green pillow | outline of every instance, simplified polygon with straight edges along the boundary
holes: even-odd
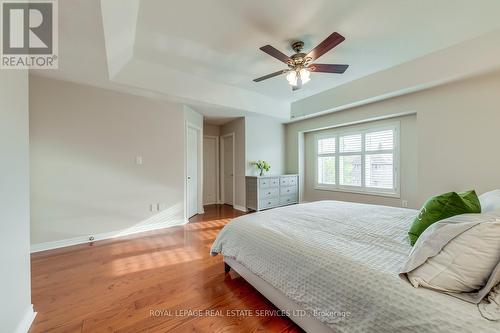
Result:
[[[479,200],[474,190],[460,193],[451,192],[430,198],[424,205],[419,214],[415,219],[408,233],[411,245],[413,246],[419,237],[429,226],[438,221],[457,215],[469,213],[481,213],[481,208]]]

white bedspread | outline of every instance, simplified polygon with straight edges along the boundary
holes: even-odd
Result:
[[[316,317],[338,332],[500,332],[500,322],[489,321],[481,317],[476,305],[443,294],[420,288],[415,289],[398,277],[398,272],[408,255],[411,248],[407,239],[407,230],[418,211],[406,209],[332,201],[322,201],[269,210],[236,218],[221,231],[212,247],[212,254],[220,253],[234,259],[279,290]]]

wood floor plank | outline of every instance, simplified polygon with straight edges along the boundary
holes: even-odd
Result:
[[[205,213],[194,217],[186,225],[82,245],[36,253],[31,256],[32,268],[32,298],[35,309],[38,313],[29,333],[59,333],[118,332],[122,333],[153,332],[303,332],[286,317],[272,316],[234,316],[234,310],[274,310],[274,306],[245,281],[235,273],[225,274],[221,256],[212,257],[209,253],[210,246],[221,228],[233,218],[243,214],[225,205],[205,206]],[[157,315],[162,310],[171,312]]]

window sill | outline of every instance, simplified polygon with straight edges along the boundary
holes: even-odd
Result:
[[[315,185],[312,189],[324,191],[338,192],[356,194],[375,196],[387,197],[394,198],[400,198],[400,194],[398,190],[398,192],[393,192],[375,191],[377,190],[371,191],[359,190],[347,188],[337,187],[323,186],[319,185]]]

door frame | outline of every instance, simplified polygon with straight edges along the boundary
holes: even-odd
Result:
[[[220,149],[219,136],[205,135],[204,134],[203,138],[215,139],[215,143],[216,153],[215,160],[216,186],[216,193],[215,202],[213,203],[208,203],[211,204],[219,204],[221,203],[220,184]],[[206,156],[206,154],[204,154],[204,159]]]
[[[203,188],[202,190],[203,179],[203,132],[201,127],[197,126],[197,125],[186,120],[185,122],[184,159],[184,217],[186,224],[189,220],[188,213],[188,186],[187,182],[188,168],[188,143],[187,145],[188,137],[188,128],[194,129],[197,133],[198,140],[197,155],[198,159],[197,168],[197,214],[203,214],[204,212],[202,201],[203,201]]]
[[[235,133],[233,132],[220,136],[220,143],[221,146],[220,151],[220,179],[222,179],[221,190],[220,192],[221,194],[220,200],[221,204],[225,204],[225,200],[224,167],[224,144],[225,138],[231,137],[233,142],[232,149],[232,157],[233,175],[233,179],[232,183],[233,193],[232,204],[234,208],[235,204]]]

